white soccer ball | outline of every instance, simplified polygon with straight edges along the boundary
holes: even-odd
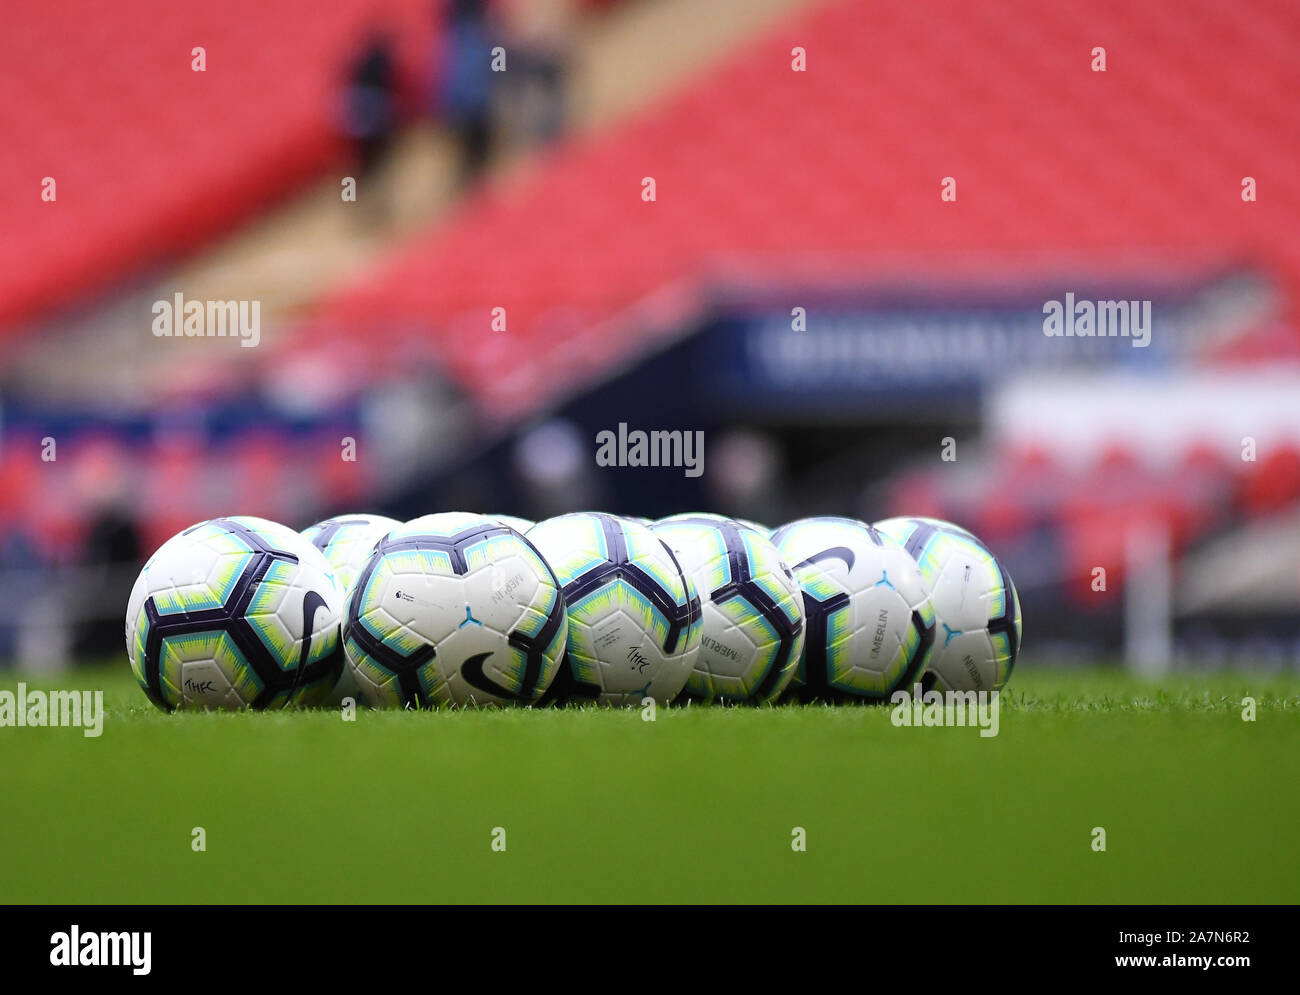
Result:
[[[293,530],[265,519],[243,516],[203,521],[166,541],[145,564],[128,601],[125,631],[131,669],[150,700],[161,709],[269,709],[322,703],[337,683],[344,663],[338,631],[345,595],[323,554]]]
[[[886,699],[898,688],[910,688],[924,671],[935,634],[934,611],[919,568],[901,545],[864,522],[847,518],[819,517],[797,520],[776,530],[772,540],[793,571],[803,592],[807,631],[802,659],[794,683],[803,698],[835,698]]]
[[[684,514],[665,519],[655,525],[653,531],[671,547],[679,562],[691,578],[702,602],[702,643],[684,690],[685,697],[702,701],[767,702],[776,700],[787,688],[796,671],[804,643],[804,612],[802,594],[794,575],[774,545],[760,533],[735,521],[717,516]]]
[[[493,518],[455,512],[423,516],[392,529],[376,546],[351,590],[342,629],[348,664],[365,700],[374,707],[427,707],[440,704],[467,705],[531,704],[541,697],[556,674],[568,638],[564,600],[554,574],[527,538]]]
[[[301,535],[319,549],[330,563],[345,592],[350,589],[369,557],[376,543],[402,522],[385,516],[359,513],[335,516],[317,523],[302,531]]]
[[[556,702],[589,701],[612,705],[640,705],[645,697],[665,704],[680,694],[692,669],[700,644],[701,614],[699,599],[689,578],[667,545],[650,529],[631,520],[600,513],[574,513],[539,522],[527,535],[552,566],[563,588],[569,619],[569,638],[565,662],[548,697]]]
[[[937,626],[935,641],[924,682],[925,690],[988,691],[1001,689],[1008,682],[1020,650],[1022,625],[1018,595],[1008,571],[976,536],[953,523],[931,518],[899,517],[874,523],[876,528],[898,541],[918,563],[933,602]]]
[[[335,516],[315,524],[300,533],[325,555],[347,596],[378,541],[402,523],[394,519],[379,515],[358,513]],[[344,667],[340,678],[328,700],[329,704],[339,704],[349,697],[355,701],[361,696],[352,668]]]

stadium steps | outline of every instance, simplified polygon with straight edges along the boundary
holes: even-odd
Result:
[[[260,299],[273,337],[279,321],[385,256],[394,243],[438,221],[456,203],[458,192],[454,185],[455,151],[446,134],[422,122],[407,129],[395,150],[381,196],[388,207],[388,222],[373,226],[358,222],[356,206],[341,203],[338,176],[331,175],[306,194],[181,268],[172,280],[197,298]],[[742,42],[794,8],[810,5],[811,0],[716,0],[704,6],[696,0],[671,0],[612,7],[601,18],[574,25],[573,124],[576,133],[592,132],[650,102],[700,69],[721,50]],[[498,183],[508,184],[531,162],[531,150],[515,144],[507,148],[494,169]]]

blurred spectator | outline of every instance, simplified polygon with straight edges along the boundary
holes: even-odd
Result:
[[[723,431],[713,445],[706,465],[705,478],[709,497],[714,506],[735,515],[763,522],[778,522],[785,516],[781,498],[787,473],[781,448],[773,438],[760,431],[738,427]]]
[[[17,651],[21,625],[25,618],[24,608],[30,601],[34,593],[32,579],[46,565],[34,543],[22,528],[0,533],[0,661],[13,659]]]
[[[492,67],[494,30],[483,0],[450,0],[439,44],[441,55],[437,62],[440,74],[435,97],[435,113],[454,132],[459,148],[459,182],[462,187],[472,185],[483,173],[490,159],[495,142],[495,124],[493,116],[494,71]]]
[[[114,609],[126,605],[142,558],[142,545],[139,530],[133,515],[118,502],[103,506],[93,517],[85,541],[83,558],[88,580],[81,593],[86,596],[84,620],[77,633],[74,649],[81,658],[97,658],[116,651],[122,638],[121,616]]]
[[[515,444],[512,456],[514,471],[520,483],[519,491],[513,497],[541,519],[576,509],[595,506],[600,498],[593,450],[578,425],[564,417],[553,417],[524,432]]]
[[[390,151],[398,122],[396,84],[392,41],[385,32],[376,29],[372,33],[348,70],[344,98],[345,130],[354,145],[358,173],[357,180],[359,202],[368,205],[368,212],[372,218],[384,211],[378,196],[370,196],[370,183],[380,171]]]
[[[505,76],[506,113],[512,133],[529,142],[549,142],[561,137],[567,124],[568,102],[568,72],[570,40],[573,29],[573,9],[571,0],[509,0],[504,9],[508,41],[508,70]]]

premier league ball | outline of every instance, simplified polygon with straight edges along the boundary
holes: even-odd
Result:
[[[976,536],[959,526],[938,519],[900,517],[877,522],[875,527],[900,543],[917,562],[933,602],[937,626],[935,642],[924,684],[942,691],[988,691],[1001,689],[1008,682],[1020,650],[1022,626],[1018,594],[1008,571]]]
[[[668,703],[680,693],[693,667],[700,642],[701,615],[699,598],[690,579],[669,547],[650,529],[629,519],[598,513],[577,513],[544,520],[527,533],[551,565],[563,586],[569,621],[568,652],[551,697],[557,702],[588,701],[612,705],[638,705],[646,698]]]
[[[145,565],[130,596],[126,617],[126,642],[131,668],[149,699],[161,709],[269,709],[322,703],[338,682],[343,664],[338,629],[345,595],[324,555],[292,529],[264,519],[242,516],[216,519],[193,526],[164,543]]]
[[[349,596],[343,630],[346,657],[365,701],[376,707],[424,707],[441,704],[476,705],[532,704],[547,690],[559,666],[568,634],[563,596],[554,574],[529,540],[496,519],[454,512],[423,516],[391,530],[374,548]]]
[[[919,568],[901,545],[864,522],[849,518],[819,517],[803,519],[783,526],[774,533],[773,542],[796,576],[803,594],[807,626],[804,654],[794,683],[801,698],[886,700],[897,688],[910,687],[924,672],[935,635],[934,611]]]

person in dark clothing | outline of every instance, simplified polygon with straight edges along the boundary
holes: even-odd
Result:
[[[506,108],[509,129],[520,138],[532,144],[547,144],[561,138],[567,128],[568,104],[568,78],[572,32],[572,0],[509,0],[503,7],[510,59],[509,72],[505,74]]]
[[[470,186],[483,174],[490,160],[495,143],[495,123],[493,109],[494,72],[492,67],[493,29],[483,0],[450,0],[440,43],[440,56],[437,67],[439,79],[435,101],[437,113],[455,135],[459,149],[459,182],[462,187]]]
[[[83,621],[77,629],[74,645],[75,651],[81,658],[99,658],[119,650],[122,637],[120,609],[128,600],[134,580],[134,573],[141,563],[143,546],[135,518],[121,507],[105,506],[92,520],[84,545],[83,562],[86,569],[86,585],[80,596],[84,612]]]
[[[344,100],[345,131],[353,142],[357,166],[358,199],[363,202],[370,201],[372,211],[381,209],[377,198],[367,198],[373,180],[382,167],[392,146],[398,123],[396,75],[391,41],[384,32],[376,31],[371,35],[348,70]]]

